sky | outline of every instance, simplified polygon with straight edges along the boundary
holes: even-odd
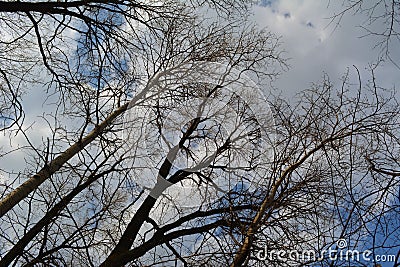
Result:
[[[369,36],[364,36],[366,32],[361,29],[359,25],[365,25],[366,19],[364,14],[347,13],[338,25],[331,23],[331,17],[343,9],[343,1],[313,0],[262,0],[259,5],[254,6],[253,10],[255,22],[261,27],[265,27],[281,37],[282,47],[285,51],[285,55],[288,59],[289,69],[280,76],[273,85],[289,100],[296,100],[296,92],[309,88],[312,83],[320,81],[325,73],[329,76],[334,85],[340,85],[341,77],[349,70],[351,83],[357,81],[355,65],[360,71],[364,86],[371,78],[369,67],[375,63],[379,57],[381,51],[375,47],[377,40]],[[395,89],[400,83],[399,69],[392,63],[388,61],[380,63],[375,72],[378,85],[388,89]],[[391,53],[394,59],[400,59],[400,50],[392,49]],[[393,266],[393,263],[385,262],[380,262],[383,267]],[[397,250],[392,250],[388,253],[396,254]],[[272,88],[264,88],[267,93]],[[379,29],[379,25],[374,25],[375,29]]]
[[[340,84],[339,79],[349,67],[351,75],[355,78],[355,70],[353,64],[359,68],[364,82],[371,78],[366,68],[376,60],[379,53],[379,49],[372,49],[377,41],[369,37],[359,38],[365,33],[358,26],[365,21],[365,16],[348,13],[343,19],[338,27],[331,23],[329,17],[343,9],[342,1],[314,0],[261,0],[258,5],[254,5],[252,19],[262,28],[266,27],[272,32],[281,37],[282,47],[285,51],[284,56],[288,58],[289,69],[283,73],[275,82],[274,87],[289,99],[296,99],[295,94],[301,90],[309,88],[312,82],[319,82],[322,78],[325,71],[335,84]],[[46,107],[37,103],[46,98],[45,92],[39,95],[40,90],[30,90],[23,98],[26,120],[30,125],[32,142],[41,143],[50,133],[46,122],[40,117]],[[390,62],[381,65],[376,71],[379,84],[387,88],[394,88],[400,81],[397,68]],[[14,155],[2,158],[3,166],[15,166],[15,170],[21,168],[21,164],[15,162]],[[9,136],[0,136],[0,148],[9,149]],[[23,136],[17,136],[12,139],[15,144],[23,142]],[[267,92],[272,88],[260,88]],[[400,56],[400,52],[392,51],[396,54]]]
[[[352,65],[356,65],[360,71],[363,81],[367,81],[370,77],[367,67],[377,61],[379,54],[379,49],[374,48],[377,40],[371,37],[361,37],[367,33],[358,26],[365,23],[366,15],[360,14],[347,13],[337,27],[335,23],[331,23],[331,17],[343,9],[342,1],[314,0],[276,0],[272,1],[262,0],[259,5],[254,6],[253,10],[255,22],[261,27],[266,27],[281,37],[282,45],[290,67],[288,71],[283,73],[281,77],[276,81],[275,86],[286,96],[292,97],[301,90],[308,88],[312,82],[320,81],[325,71],[334,83],[340,83],[339,79],[349,67],[350,74],[354,79],[356,71]],[[397,68],[391,62],[385,62],[376,69],[376,75],[380,84],[385,87],[392,88],[400,81]],[[400,51],[391,51],[395,57],[400,55]]]
[[[271,31],[281,37],[282,47],[286,52],[284,56],[288,58],[289,69],[281,75],[274,85],[286,97],[296,99],[295,94],[300,91],[309,87],[313,83],[321,80],[325,71],[336,85],[340,83],[340,77],[349,69],[354,79],[355,71],[353,65],[357,66],[361,73],[363,81],[367,81],[370,77],[367,68],[377,60],[380,51],[373,48],[377,40],[370,37],[361,37],[365,33],[358,26],[366,20],[363,14],[356,15],[349,13],[345,16],[338,27],[334,24],[330,24],[330,17],[343,8],[341,5],[342,1],[314,0],[262,0],[259,5],[253,6],[254,20],[260,27],[266,27]],[[37,105],[44,96],[35,92],[26,95],[25,108],[29,110],[26,121],[36,121],[36,124],[32,125],[32,133],[36,133],[37,137],[31,137],[40,143],[42,138],[50,133],[44,126],[45,122],[39,118],[43,110],[43,105]],[[387,62],[380,65],[376,72],[379,83],[384,87],[393,88],[400,84],[399,71],[392,63]],[[20,166],[25,164],[23,157],[19,161],[15,161],[16,154],[12,157],[4,157],[1,162],[3,166],[15,167],[15,171],[24,168]],[[7,146],[9,141],[8,136],[0,136],[0,146]],[[400,51],[393,51],[395,57],[400,55]],[[15,143],[22,142],[22,136]]]

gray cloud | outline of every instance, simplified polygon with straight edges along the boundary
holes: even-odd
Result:
[[[374,47],[378,40],[369,36],[360,38],[366,33],[357,26],[365,22],[365,16],[349,13],[343,17],[340,25],[330,24],[330,17],[343,8],[338,2],[318,1],[306,0],[302,1],[281,0],[277,1],[263,1],[268,3],[254,7],[255,20],[262,27],[266,27],[273,32],[282,36],[283,45],[291,67],[275,84],[287,96],[292,96],[297,92],[308,87],[313,82],[320,80],[325,71],[333,81],[339,82],[338,79],[345,73],[348,67],[355,74],[354,64],[358,67],[365,82],[370,76],[367,70],[368,66],[376,61],[379,55],[380,50]],[[381,85],[390,88],[399,83],[398,70],[391,62],[385,62],[375,71]]]

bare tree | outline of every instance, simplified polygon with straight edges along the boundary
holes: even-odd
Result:
[[[2,151],[2,157],[24,154],[26,168],[17,171],[1,169],[9,178],[2,184],[0,265],[48,266],[173,266],[302,266],[313,262],[327,267],[347,264],[340,258],[289,258],[270,257],[265,248],[282,251],[307,250],[319,253],[339,240],[347,240],[349,245],[376,250],[387,245],[396,246],[398,238],[398,191],[399,185],[398,128],[399,108],[393,93],[379,88],[372,69],[371,83],[363,84],[357,70],[358,86],[351,82],[348,73],[337,89],[326,75],[321,82],[300,94],[298,102],[288,102],[272,93],[266,99],[258,86],[274,79],[285,66],[279,47],[279,39],[272,33],[255,28],[242,17],[248,7],[240,2],[192,1],[187,4],[176,1],[140,3],[128,1],[23,3],[18,5],[2,3],[0,10],[6,34],[2,40],[2,60],[11,63],[2,69],[1,106],[4,136],[21,136],[26,145]],[[30,129],[23,106],[26,88],[43,86],[47,105],[42,117],[50,134],[39,141]]]
[[[398,226],[395,222],[398,218],[398,213],[394,211],[398,205],[398,179],[394,172],[385,173],[374,168],[373,158],[388,168],[398,169],[398,107],[396,101],[390,93],[379,92],[375,84],[363,89],[360,79],[360,87],[355,90],[351,88],[346,74],[341,89],[335,90],[327,77],[313,88],[300,94],[297,104],[292,106],[281,100],[272,105],[277,123],[277,150],[269,179],[271,182],[260,202],[259,209],[243,235],[241,243],[231,266],[240,266],[261,260],[253,254],[255,249],[260,251],[266,266],[300,266],[312,263],[319,256],[321,266],[341,266],[347,264],[345,258],[338,258],[321,255],[323,250],[335,245],[336,240],[346,239],[349,245],[347,249],[357,246],[374,250],[379,247],[392,246],[398,248]],[[284,259],[266,255],[265,246],[271,251],[312,251],[317,257],[305,258],[290,258],[287,253]],[[383,241],[378,238],[376,233],[369,232],[371,228],[379,228],[384,219],[390,233],[380,233],[388,238]],[[357,263],[364,265],[369,263],[362,261]]]
[[[7,60],[17,65],[26,62],[25,68],[32,68],[29,78],[18,73],[13,76],[10,69],[4,71],[4,80],[11,76],[17,80],[6,84],[43,85],[49,97],[55,96],[54,110],[43,116],[51,131],[51,136],[38,146],[31,139],[23,121],[15,116],[15,127],[10,129],[10,134],[23,135],[28,145],[21,150],[34,154],[25,173],[36,173],[12,191],[13,184],[7,184],[5,193],[9,191],[0,204],[3,221],[2,237],[7,241],[4,246],[13,246],[2,259],[2,265],[17,262],[64,264],[79,262],[92,265],[96,262],[91,255],[98,255],[97,249],[103,250],[115,243],[118,236],[115,229],[110,232],[109,226],[124,227],[124,216],[139,199],[135,195],[141,194],[128,173],[117,181],[111,178],[117,170],[121,173],[127,168],[118,166],[128,159],[122,156],[113,156],[117,150],[120,155],[122,141],[117,134],[123,130],[119,116],[133,107],[150,103],[160,92],[153,93],[152,83],[160,74],[182,63],[201,61],[223,61],[239,66],[244,71],[253,71],[258,75],[276,76],[275,70],[269,67],[271,62],[282,63],[276,50],[277,38],[268,33],[249,28],[243,29],[240,22],[220,24],[200,20],[190,15],[193,10],[178,3],[172,6],[140,6],[128,3],[121,12],[121,3],[78,3],[28,3],[17,8],[5,4],[3,12],[8,12],[3,20],[9,32],[2,44],[12,44]],[[48,70],[51,78],[35,79],[32,73],[40,69],[38,65]],[[27,51],[33,51],[33,56],[40,54],[42,64],[24,55]],[[101,225],[104,220],[111,220],[104,230],[99,226],[93,228],[93,224]],[[148,84],[143,89],[131,90],[142,81]],[[8,172],[11,177],[17,176],[16,185],[23,173]],[[64,119],[71,119],[77,123],[75,127],[66,124]],[[77,45],[76,55],[67,49],[70,45]],[[71,258],[61,251],[72,247]],[[86,210],[81,206],[82,200],[90,206]],[[110,242],[94,240],[100,238],[111,238]],[[186,93],[197,90],[195,88],[185,88]],[[78,35],[77,39],[70,38],[69,33]],[[177,102],[183,95],[173,95]],[[90,192],[83,196],[79,196],[83,190]],[[126,184],[131,184],[127,189],[120,189]],[[146,213],[137,213],[145,219]],[[120,22],[123,15],[124,28]],[[141,15],[148,20],[142,22]],[[9,88],[11,93],[18,92]],[[121,204],[117,209],[112,207]],[[23,42],[29,45],[19,45]]]

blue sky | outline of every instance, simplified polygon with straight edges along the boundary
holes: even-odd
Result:
[[[290,66],[289,70],[283,73],[275,83],[276,90],[290,99],[294,99],[297,92],[309,88],[312,83],[320,81],[325,72],[336,85],[341,83],[340,78],[349,70],[351,81],[357,82],[355,65],[360,71],[364,86],[371,78],[369,67],[375,63],[379,56],[380,50],[374,47],[378,40],[369,36],[363,37],[366,33],[359,26],[365,24],[366,18],[363,14],[354,14],[350,12],[345,15],[339,25],[332,23],[330,17],[343,9],[342,1],[333,1],[323,0],[319,1],[309,0],[263,0],[253,9],[255,22],[262,27],[266,27],[281,37],[282,45],[286,52],[285,56],[290,58],[288,62]],[[378,84],[383,87],[390,89],[396,88],[400,83],[399,69],[392,62],[382,62],[375,71]],[[397,254],[399,247],[390,250],[379,249],[374,252],[382,255]],[[391,50],[391,54],[395,60],[400,58],[400,50]],[[389,238],[386,245],[400,245],[394,240]],[[380,262],[382,267],[393,266],[393,263]],[[379,30],[380,25],[374,25],[375,29]],[[266,93],[272,88],[264,88]],[[396,218],[399,225],[400,218]],[[361,245],[359,249],[365,249]],[[369,244],[364,244],[367,248]],[[383,240],[382,236],[378,239]]]
[[[367,81],[370,77],[367,67],[376,61],[380,51],[373,48],[376,43],[375,39],[369,37],[359,38],[366,33],[358,27],[366,18],[362,15],[354,15],[350,13],[345,16],[338,27],[331,23],[329,17],[342,8],[341,1],[333,1],[323,0],[319,1],[311,0],[262,0],[260,5],[253,6],[254,21],[262,27],[266,27],[278,35],[282,36],[282,46],[286,52],[285,56],[291,59],[288,61],[290,68],[275,83],[276,88],[289,98],[294,96],[298,92],[309,87],[311,83],[319,81],[326,72],[334,83],[340,83],[340,78],[349,68],[353,78],[355,74],[354,64],[361,70],[362,80]],[[44,109],[43,105],[38,105],[45,96],[36,92],[32,94],[27,94],[24,108],[28,111],[26,121],[36,121],[31,127],[31,135],[33,140],[39,143],[51,132],[45,127],[46,123],[39,118]],[[382,86],[390,88],[396,87],[400,81],[399,70],[392,63],[388,62],[382,64],[376,71],[378,81]],[[22,153],[17,152],[11,157],[2,158],[2,164],[16,170],[23,169],[21,165],[25,164]],[[0,139],[0,145],[7,147],[9,141],[7,135]],[[14,137],[15,143],[23,143],[23,137]],[[393,51],[395,57],[400,56],[400,52]],[[15,161],[16,156],[20,157],[20,161]],[[272,88],[263,88],[266,92]],[[389,265],[381,264],[385,267]]]

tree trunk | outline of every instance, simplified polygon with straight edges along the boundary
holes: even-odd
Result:
[[[69,160],[78,153],[102,133],[104,132],[105,128],[113,122],[115,118],[127,110],[129,103],[126,103],[111,114],[100,124],[93,129],[89,134],[82,139],[78,141],[44,167],[35,175],[31,177],[21,185],[8,194],[0,203],[0,218],[5,214],[37,188],[45,181],[49,178],[56,172]]]

